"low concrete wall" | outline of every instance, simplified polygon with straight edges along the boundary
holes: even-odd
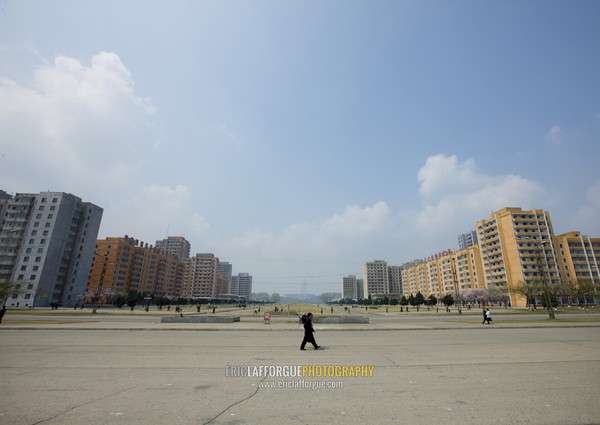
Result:
[[[231,323],[235,322],[240,321],[240,316],[176,316],[172,316],[168,317],[161,317],[161,323]]]
[[[364,316],[314,316],[313,322],[317,324],[366,324],[370,323],[369,318]]]

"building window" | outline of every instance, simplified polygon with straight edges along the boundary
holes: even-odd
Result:
[[[58,199],[59,198],[53,198],[52,203],[57,203]]]
[[[42,214],[37,214],[36,217],[36,219],[41,219],[42,218]]]
[[[51,206],[50,209],[52,211],[56,210],[55,209],[55,206]]]
[[[36,275],[31,275],[29,279],[30,280],[35,280],[36,279]]]
[[[26,265],[22,265],[20,271],[26,271]]]
[[[43,253],[44,249],[45,248],[38,248],[37,254],[38,253]]]

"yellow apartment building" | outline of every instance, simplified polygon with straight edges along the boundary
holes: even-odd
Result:
[[[549,212],[542,210],[533,210],[525,211],[520,208],[504,208],[491,214],[489,219],[478,221],[476,227],[479,246],[483,265],[485,286],[488,290],[495,289],[509,298],[512,306],[522,307],[527,305],[527,299],[513,291],[519,284],[537,281],[544,281],[550,283],[559,283],[560,277],[553,240],[554,234]]]
[[[593,294],[588,295],[588,301],[593,303],[593,297],[598,295],[597,293],[600,282],[600,238],[591,238],[576,231],[573,231],[556,236],[554,245],[557,247],[559,262],[559,270],[562,282],[568,282],[577,285],[581,283],[591,283],[595,288]],[[576,299],[570,301],[580,302]]]
[[[458,295],[463,291],[470,289],[484,287],[483,278],[483,270],[479,248],[475,245],[462,250],[454,252],[449,251],[425,260],[418,260],[404,267],[402,273],[403,296],[409,297],[419,292],[426,298],[433,294],[438,299],[447,294]]]
[[[86,299],[88,303],[92,297],[101,303],[109,303],[113,295],[120,294],[126,294],[131,291],[159,296],[172,297],[179,296],[181,282],[183,278],[183,262],[133,238],[126,236],[124,237],[111,237],[97,241],[93,260],[88,279]]]

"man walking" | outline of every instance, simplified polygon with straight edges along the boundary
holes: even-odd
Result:
[[[314,346],[315,350],[319,349],[320,347],[316,342],[313,333],[315,332],[312,325],[312,320],[313,316],[312,313],[308,313],[303,317],[304,327],[304,338],[301,344],[300,350],[305,350],[306,343],[310,343]]]

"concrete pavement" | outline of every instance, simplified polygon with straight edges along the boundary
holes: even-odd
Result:
[[[397,424],[485,424],[600,424],[600,406],[597,402],[600,384],[600,329],[597,322],[511,323],[483,326],[476,316],[451,320],[394,318],[387,315],[368,325],[320,325],[315,336],[325,350],[297,350],[303,334],[297,323],[285,321],[264,325],[259,319],[227,324],[161,324],[158,317],[127,318],[97,316],[88,322],[80,317],[76,323],[38,323],[35,316],[28,325],[25,320],[0,324],[0,423],[13,425],[130,424],[248,424],[271,423],[294,424]],[[314,377],[226,376],[228,366],[281,366],[359,366],[374,365],[373,377]]]

